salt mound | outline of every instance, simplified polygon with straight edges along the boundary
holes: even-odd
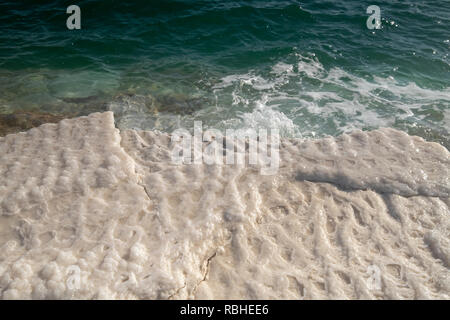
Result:
[[[46,125],[0,139],[0,294],[3,299],[31,298],[120,299],[231,299],[310,299],[333,298],[351,299],[380,298],[420,299],[425,298],[450,299],[449,151],[440,146],[392,129],[384,129],[317,140],[281,140],[279,173],[264,177],[254,167],[231,165],[175,165],[171,161],[172,146],[169,135],[157,132],[119,131],[114,127],[113,113],[106,112]]]

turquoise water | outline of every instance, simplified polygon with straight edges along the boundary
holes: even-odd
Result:
[[[285,136],[314,137],[339,134],[357,128],[367,130],[379,127],[394,127],[449,146],[450,110],[450,4],[449,0],[405,1],[214,1],[102,1],[86,0],[75,2],[81,9],[81,30],[67,30],[66,25],[66,9],[73,1],[1,1],[0,9],[0,114],[19,110],[29,110],[78,115],[104,110],[114,110],[118,126],[122,128],[156,129],[169,132],[180,126],[192,128],[194,120],[202,120],[204,127],[225,128],[278,127]],[[373,4],[380,6],[382,22],[380,30],[368,30],[366,8]]]

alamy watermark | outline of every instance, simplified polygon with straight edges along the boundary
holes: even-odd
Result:
[[[79,6],[75,5],[70,5],[66,10],[66,14],[71,14],[66,21],[66,25],[69,30],[77,30],[81,29],[81,10]],[[381,10],[379,6],[375,5],[371,5],[366,9],[366,13],[371,15],[367,18],[366,25],[369,30],[375,29],[381,29]]]
[[[171,140],[173,145],[172,152],[172,162],[176,164],[195,164],[220,165],[224,164],[229,165],[252,165],[259,166],[261,175],[273,175],[278,171],[280,159],[279,158],[279,152],[280,138],[278,129],[271,129],[269,134],[268,130],[264,129],[255,130],[251,129],[242,130],[227,129],[224,136],[221,131],[214,129],[209,129],[203,132],[202,121],[194,121],[194,136],[187,129],[178,129],[173,132],[171,136]]]
[[[72,265],[67,268],[66,273],[68,277],[66,281],[66,285],[68,290],[73,291],[79,290],[80,289],[81,279],[81,269],[76,265]]]
[[[367,285],[369,289],[370,290],[377,291],[381,290],[381,271],[379,267],[375,265],[370,265],[367,270],[367,272],[369,275],[369,277],[367,281]]]
[[[72,30],[77,29],[77,30],[81,29],[81,11],[79,6],[75,5],[71,5],[67,8],[66,13],[68,14],[72,14],[67,18],[66,23],[66,25],[69,30]]]
[[[381,27],[381,10],[379,6],[375,5],[371,5],[367,8],[366,13],[371,15],[367,18],[366,24],[367,28],[371,30],[374,29],[380,29]]]

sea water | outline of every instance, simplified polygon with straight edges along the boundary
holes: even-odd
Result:
[[[373,1],[245,1],[241,0],[115,1],[84,0],[76,2],[81,12],[81,30],[69,30],[66,26],[68,1],[1,1],[0,7],[0,113],[5,114],[20,110],[46,112],[73,116],[108,110],[115,112],[116,125],[122,129],[155,129],[168,133],[180,127],[193,128],[193,121],[202,121],[204,126],[221,130],[228,128],[277,128],[285,137],[310,137],[335,136],[356,129],[370,130],[382,127],[391,127],[449,146],[450,102],[450,4],[444,0],[414,1],[377,1],[381,18],[381,29],[369,29],[366,23],[369,16],[366,11]]]

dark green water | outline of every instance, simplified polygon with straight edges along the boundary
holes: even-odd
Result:
[[[193,120],[202,120],[205,127],[277,127],[287,136],[312,136],[335,135],[356,128],[394,127],[449,146],[450,110],[450,0],[406,1],[197,1],[105,1],[86,0],[75,2],[81,9],[81,30],[67,30],[66,25],[66,9],[73,1],[0,1],[0,114],[19,110],[33,110],[78,115],[104,110],[114,110],[119,127],[171,131],[180,126],[191,128]],[[370,30],[366,27],[367,7],[374,4],[381,8],[382,29]]]

